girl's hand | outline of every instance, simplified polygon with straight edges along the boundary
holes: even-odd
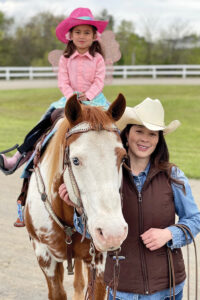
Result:
[[[160,248],[166,244],[166,243],[172,239],[172,235],[170,230],[166,228],[166,229],[151,228],[142,234],[141,237],[143,242],[148,249],[152,251]]]
[[[75,207],[77,211],[79,214],[80,216],[83,213],[82,208],[79,207],[70,200],[67,189],[66,190],[66,186],[64,182],[63,184],[60,185],[59,190],[59,195],[60,197],[67,205]]]
[[[85,93],[80,93],[78,99],[80,101],[88,101],[88,100]]]

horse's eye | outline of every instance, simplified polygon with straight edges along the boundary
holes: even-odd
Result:
[[[75,158],[72,158],[73,164],[77,166],[80,164],[79,159],[77,157],[73,157]]]

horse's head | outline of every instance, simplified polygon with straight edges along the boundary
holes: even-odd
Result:
[[[65,108],[65,113],[68,123],[68,131],[64,148],[67,153],[65,159],[66,163],[66,167],[63,174],[63,178],[66,185],[71,200],[78,206],[82,205],[87,218],[88,229],[98,250],[105,251],[118,248],[127,236],[128,227],[122,214],[122,209],[120,193],[120,189],[122,181],[122,162],[126,153],[125,149],[123,148],[119,134],[114,124],[122,115],[125,109],[126,103],[123,95],[119,95],[106,112],[100,108],[80,105],[75,96],[69,99]]]

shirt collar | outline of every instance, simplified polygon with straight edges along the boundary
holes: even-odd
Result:
[[[133,174],[133,176],[137,177],[143,175],[145,175],[147,178],[147,176],[149,172],[150,166],[150,162],[149,162],[144,171],[140,172],[137,176]]]
[[[148,175],[150,167],[150,161],[147,166],[143,172],[144,172],[146,176]]]
[[[89,58],[91,61],[93,58],[93,56],[87,51],[86,53],[82,54],[80,54],[77,50],[69,57],[72,59],[73,59],[78,56],[83,57],[84,57],[84,56]]]

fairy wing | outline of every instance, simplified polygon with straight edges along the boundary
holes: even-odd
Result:
[[[113,76],[114,69],[113,64],[118,61],[121,57],[120,46],[118,42],[117,42],[115,38],[115,34],[110,30],[107,30],[102,33],[100,41],[101,46],[104,53],[104,57],[107,71],[106,73],[105,82],[106,84],[110,84],[112,80]]]
[[[100,43],[102,47],[104,53],[105,59],[106,64],[112,64],[118,61],[121,57],[121,53],[119,47],[120,47],[118,42],[115,39],[115,35],[111,30],[107,30],[103,32],[100,39]]]
[[[48,56],[48,60],[52,66],[54,72],[57,73],[58,71],[58,67],[60,58],[63,53],[63,50],[54,49],[56,50],[51,50],[53,51],[49,52]]]

